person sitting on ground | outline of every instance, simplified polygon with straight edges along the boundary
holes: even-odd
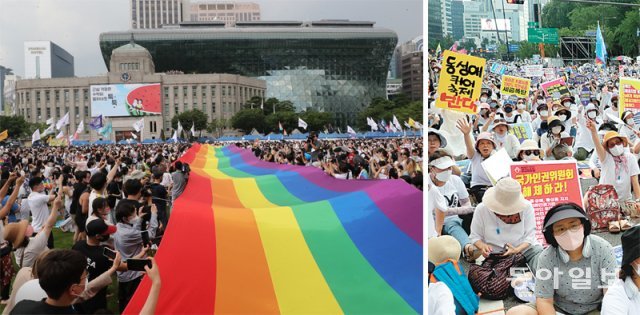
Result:
[[[606,290],[601,286],[607,286],[609,281],[605,275],[615,275],[616,265],[615,258],[611,244],[606,240],[598,236],[591,234],[591,224],[584,210],[578,205],[574,203],[562,203],[553,207],[546,213],[543,224],[543,232],[545,240],[550,245],[539,255],[536,276],[536,302],[517,306],[508,311],[506,315],[521,315],[556,314],[556,311],[565,314],[599,314],[598,310]],[[574,270],[581,270],[578,274]]]
[[[446,138],[441,131],[433,129],[429,129],[428,134],[428,154],[429,156],[438,149],[445,148],[447,144]],[[461,172],[460,168],[456,165],[452,169],[453,174],[460,176]]]
[[[571,149],[567,144],[563,143],[557,145],[552,149],[552,153],[554,157],[555,160],[575,160],[572,156],[573,153]]]
[[[518,148],[520,144],[516,136],[508,133],[510,127],[506,120],[502,119],[497,119],[493,121],[492,130],[495,142],[497,145],[496,151],[505,148],[511,159],[514,159],[516,156]],[[485,130],[485,128],[482,129]]]
[[[538,146],[534,140],[526,139],[528,140],[524,140],[518,149],[516,157],[513,161],[525,161],[529,162],[534,161],[540,161],[544,157],[544,153],[542,151]]]
[[[543,134],[540,139],[540,147],[545,155],[545,160],[552,160],[554,159],[552,151],[554,147],[561,143],[561,139],[570,137],[569,133],[565,132],[565,126],[557,116],[552,116],[548,118],[548,125],[549,131]]]
[[[454,237],[447,235],[428,239],[428,261],[436,266],[452,261],[457,261],[462,250],[458,241]],[[456,314],[456,307],[452,291],[444,282],[438,281],[434,283],[429,282],[429,305],[429,309],[427,314]]]
[[[472,176],[470,186],[470,193],[475,199],[477,203],[482,202],[482,198],[487,188],[493,185],[481,165],[484,160],[488,158],[495,152],[497,145],[490,133],[483,133],[479,134],[474,145],[471,136],[471,126],[463,119],[458,120],[457,127],[464,135],[466,150],[468,159],[471,160]]]
[[[636,314],[640,308],[640,226],[636,226],[623,233],[621,240],[623,253],[621,269],[619,273],[619,277],[611,287],[607,291],[603,299],[601,315],[629,315]]]

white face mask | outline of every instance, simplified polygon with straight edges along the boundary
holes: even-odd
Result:
[[[548,111],[546,110],[542,110],[544,111],[540,111],[540,115],[542,116],[546,116],[548,115]]]
[[[552,128],[552,133],[558,135],[556,134],[560,134],[562,129],[561,126],[556,126]]]
[[[565,115],[559,115],[558,117],[560,121],[565,122],[567,118],[567,116]]]
[[[537,102],[539,104],[541,105],[546,103],[545,102],[545,101],[541,99],[540,98]]]
[[[532,153],[531,155],[523,155],[524,160],[527,161],[531,161],[535,159],[536,157],[537,159],[537,155],[536,155]]]
[[[527,107],[523,104],[518,104],[517,107],[519,110],[523,110]]]
[[[481,97],[480,100],[481,102],[486,103],[487,99],[487,97]]]
[[[618,145],[617,145],[613,148],[609,149],[610,153],[614,156],[619,156],[623,154],[624,150],[624,148],[622,144]]]
[[[570,107],[571,103],[569,102],[565,102],[562,104],[566,107]]]
[[[631,126],[635,125],[634,124],[634,120],[631,118],[630,118],[626,120],[626,123]]]
[[[452,170],[448,170],[438,173],[435,174],[435,178],[439,181],[443,182],[447,182],[450,178],[452,174]]]
[[[596,112],[592,111],[589,111],[591,112],[587,112],[589,113],[587,114],[589,118],[593,119],[596,118],[597,114],[596,116]]]

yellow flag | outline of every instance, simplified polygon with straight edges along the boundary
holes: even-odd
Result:
[[[0,141],[2,141],[8,138],[8,130],[4,130],[4,131],[0,133]]]
[[[409,118],[408,123],[412,128],[415,128],[415,121],[411,118]]]

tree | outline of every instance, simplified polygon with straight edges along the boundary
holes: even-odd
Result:
[[[279,127],[278,123],[282,124],[284,129],[289,132],[293,129],[297,127],[298,123],[298,116],[295,112],[291,111],[276,111],[276,113],[270,114],[266,116],[265,120],[266,124],[265,133],[271,132],[275,132],[279,133]]]
[[[614,42],[619,43],[620,48],[622,55],[629,56],[633,56],[640,55],[638,49],[636,33],[637,28],[640,23],[640,16],[637,11],[632,10],[627,12],[624,18],[614,33]]]
[[[19,138],[23,136],[28,136],[31,132],[35,131],[35,127],[32,128],[28,122],[21,116],[0,116],[0,132],[7,130],[9,137],[15,138]],[[44,128],[46,129],[46,124]]]
[[[254,127],[258,130],[264,130],[265,126],[265,116],[262,110],[258,109],[245,109],[240,111],[234,115],[231,119],[231,126],[234,128],[239,129],[248,134]]]
[[[183,112],[173,117],[171,122],[172,128],[177,129],[178,121],[180,122],[182,126],[185,130],[189,130],[195,121],[195,130],[200,131],[198,130],[203,130],[207,128],[208,115],[200,110],[196,109],[187,111]]]
[[[312,108],[307,108],[306,111],[299,113],[299,117],[303,120],[308,124],[306,131],[321,131],[333,122],[333,114],[328,112],[319,112]],[[295,126],[297,126],[297,118],[296,120]],[[300,131],[305,131],[304,129]]]
[[[262,97],[258,96],[254,96],[245,103],[243,109],[249,109],[256,108],[260,108],[260,104],[262,104]]]
[[[553,0],[548,3],[542,8],[542,26],[546,28],[557,28],[570,27],[571,23],[567,17],[572,10],[577,7],[577,4],[558,0]]]

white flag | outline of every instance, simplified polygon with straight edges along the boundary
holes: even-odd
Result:
[[[49,134],[53,134],[55,131],[54,127],[55,128],[54,124],[51,124],[42,134],[41,136],[45,136]]]
[[[416,129],[422,129],[423,127],[420,123],[416,121],[414,124]]]
[[[378,126],[377,124],[372,118],[368,117],[367,118],[367,124],[371,127],[372,131],[376,131],[378,130]]]
[[[300,118],[299,117],[298,126],[303,128],[306,129],[307,129],[308,124]]]
[[[134,134],[136,133],[131,133],[131,135],[133,138],[134,139],[138,139],[138,137]]]
[[[396,116],[394,114],[393,116],[393,123],[395,127],[398,131],[402,131],[402,128]]]
[[[175,129],[172,137],[172,138],[176,143],[178,140],[177,130],[176,132]]]
[[[191,132],[192,136],[196,137],[195,136],[195,123],[193,123],[191,128]]]
[[[133,128],[137,131],[135,132],[140,132],[144,127],[144,118],[141,118],[141,119],[135,122],[134,121]]]
[[[85,122],[81,121],[76,130],[76,133],[79,134],[83,132],[84,132],[84,123]]]
[[[347,132],[350,134],[354,134],[355,136],[356,132],[349,126],[347,126]]]
[[[63,126],[65,126],[69,124],[69,112],[67,112],[64,117],[61,118],[56,124],[56,128],[57,130],[61,130]]]
[[[48,125],[52,125],[54,122],[54,118],[52,117],[50,118],[46,121],[47,126]]]
[[[398,132],[398,131],[393,123],[389,125],[392,132]]]
[[[408,128],[409,129],[411,129],[411,127],[408,122],[404,121],[404,126]]]
[[[181,125],[180,121],[178,121],[178,125],[177,132],[179,136],[182,133],[183,129],[182,125]]]
[[[35,142],[40,140],[41,138],[40,134],[39,129],[36,129],[34,133],[32,135],[32,144],[35,143]]]

